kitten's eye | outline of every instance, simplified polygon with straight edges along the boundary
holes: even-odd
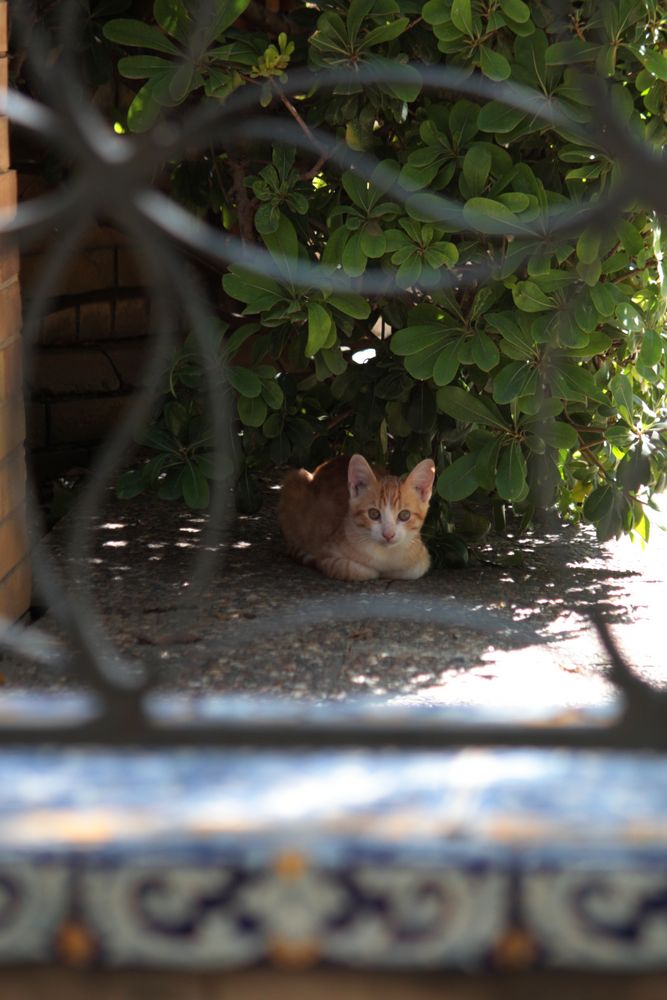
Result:
[[[405,509],[399,512],[398,517],[399,520],[404,522],[410,519],[411,513],[409,510]]]
[[[368,516],[373,520],[379,520],[381,516],[380,511],[376,508],[369,508],[368,511]]]

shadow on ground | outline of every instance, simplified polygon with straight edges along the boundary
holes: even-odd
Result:
[[[645,552],[628,544],[599,547],[590,533],[563,527],[557,533],[506,539],[478,549],[469,569],[433,572],[416,582],[375,581],[362,585],[332,581],[287,559],[274,523],[276,492],[267,487],[267,500],[260,515],[239,517],[228,539],[205,545],[206,517],[148,497],[122,502],[112,499],[96,524],[90,553],[83,564],[65,556],[66,518],[48,539],[59,565],[80,592],[93,598],[102,628],[130,661],[154,665],[164,689],[276,695],[301,699],[346,699],[355,695],[380,696],[392,704],[512,704],[535,700],[572,706],[598,704],[610,698],[612,690],[604,678],[607,660],[588,617],[592,606],[603,613],[637,671],[654,682],[662,682],[657,624],[665,600],[665,534]],[[8,687],[60,689],[72,685],[68,676],[7,657],[1,666]],[[211,582],[197,592],[193,584],[193,561],[204,547],[217,563]],[[34,626],[58,636],[60,629],[50,612]]]

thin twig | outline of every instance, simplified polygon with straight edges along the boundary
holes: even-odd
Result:
[[[590,445],[583,443],[577,426],[565,411],[563,415],[568,423],[577,431],[577,435],[579,439],[579,447],[580,451],[584,452],[589,459],[593,462],[602,474],[605,480],[608,481],[610,477],[609,473],[604,467],[601,462],[593,452]]]
[[[245,184],[246,175],[243,164],[239,161],[234,160],[230,157],[228,161],[230,172],[232,176],[232,192],[236,195],[237,205],[237,212],[240,236],[245,242],[254,242],[254,228],[253,223],[254,215]]]
[[[286,96],[279,85],[275,80],[271,80],[272,86],[282,103],[294,118],[301,129],[316,149],[322,154],[324,154],[322,148],[313,135],[311,131],[295,106]]]
[[[313,166],[307,171],[299,175],[299,179],[303,181],[308,181],[313,179],[320,171],[322,167],[342,144],[342,140],[334,146],[328,153],[323,153]]]

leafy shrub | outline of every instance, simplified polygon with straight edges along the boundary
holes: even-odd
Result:
[[[117,68],[125,78],[143,80],[127,112],[127,128],[143,131],[168,109],[198,100],[223,101],[240,88],[257,88],[257,111],[273,123],[274,142],[247,139],[237,152],[212,150],[172,166],[172,193],[212,224],[266,248],[276,266],[272,278],[235,263],[222,278],[229,380],[237,394],[246,488],[254,471],[282,463],[313,464],[338,451],[357,450],[401,473],[429,453],[436,462],[440,520],[447,525],[456,502],[479,499],[498,514],[508,504],[529,522],[536,510],[556,506],[565,518],[592,521],[601,540],[631,531],[647,539],[652,494],[667,483],[665,291],[661,226],[651,211],[641,207],[641,177],[636,204],[586,225],[586,209],[614,192],[623,177],[597,133],[595,95],[579,83],[579,68],[604,78],[612,110],[630,131],[652,147],[664,144],[667,103],[666,5],[652,0],[587,0],[570,6],[506,0],[323,0],[257,20],[242,20],[249,0],[217,0],[207,20],[178,0],[154,0],[154,24],[120,18],[106,23],[106,39],[142,53],[121,56]],[[203,419],[194,384],[173,377],[160,418],[148,439],[159,455],[120,483],[125,494],[152,485],[197,507],[206,503],[207,460],[191,448],[190,421]],[[294,279],[299,259],[348,278],[348,291],[309,287]],[[305,66],[345,71],[334,85],[289,92],[290,73]],[[459,68],[461,90],[423,87],[418,66]],[[531,89],[553,113],[552,117],[505,98],[497,87],[505,80]],[[369,273],[384,278],[368,292],[362,281]],[[321,142],[320,127],[334,136],[334,149]],[[360,80],[363,68],[392,73]],[[296,143],[293,128],[313,141]]]

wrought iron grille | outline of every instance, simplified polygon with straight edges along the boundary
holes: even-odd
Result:
[[[0,109],[17,129],[22,129],[70,163],[69,179],[55,192],[21,205],[13,218],[4,218],[0,227],[1,243],[29,247],[55,227],[60,235],[37,282],[23,328],[28,364],[45,310],[89,222],[103,218],[126,232],[141,251],[156,317],[153,353],[145,375],[146,391],[139,394],[98,457],[67,539],[68,560],[84,566],[92,540],[81,527],[99,508],[137,428],[149,418],[165,362],[177,341],[172,316],[179,308],[194,329],[208,379],[208,400],[215,434],[218,469],[223,470],[232,444],[231,390],[220,392],[215,356],[206,332],[212,309],[183,255],[190,250],[224,269],[234,261],[259,274],[280,278],[273,256],[260,247],[212,228],[151,186],[151,179],[164,163],[214,144],[225,149],[244,137],[288,143],[368,179],[402,205],[410,193],[370,155],[342,146],[323,128],[306,134],[296,123],[273,119],[258,107],[256,89],[238,89],[223,102],[201,106],[164,120],[145,136],[117,136],[85,97],[76,67],[77,3],[62,4],[59,42],[64,56],[53,66],[49,58],[50,41],[43,31],[27,27],[26,4],[12,3],[16,43],[28,45],[32,70],[49,102],[40,102],[14,90],[0,96]],[[624,707],[614,724],[549,728],[509,723],[447,723],[427,715],[394,717],[389,709],[370,719],[332,712],[326,719],[302,711],[220,722],[168,720],[155,711],[156,672],[147,666],[142,680],[133,679],[97,617],[84,584],[64,583],[56,562],[44,547],[37,547],[32,555],[40,589],[69,639],[68,667],[90,693],[72,708],[71,698],[61,711],[55,699],[50,720],[24,718],[17,725],[6,720],[0,728],[0,744],[83,743],[130,745],[359,746],[417,748],[459,745],[523,745],[667,749],[667,695],[642,682],[623,659],[607,627],[598,616],[593,620],[612,663],[609,677],[623,697]],[[581,72],[579,84],[596,111],[592,139],[620,166],[620,179],[610,192],[569,212],[541,216],[531,226],[533,236],[580,234],[587,227],[603,231],[627,206],[639,202],[661,215],[667,211],[664,154],[641,142],[625,125],[609,100],[603,79]],[[359,83],[403,83],[416,69],[423,88],[497,101],[547,122],[577,128],[555,101],[512,82],[498,83],[446,65],[359,67]],[[365,618],[390,617],[448,626],[469,621],[470,609],[427,607],[423,597],[399,604],[386,597],[363,608]],[[2,626],[1,647],[44,664],[54,664],[54,654],[37,627]],[[342,271],[330,272],[314,261],[293,260],[293,281],[303,287],[347,292],[351,282]],[[330,90],[347,79],[347,70],[311,71],[292,71],[283,89],[287,97],[305,93],[313,87]],[[490,278],[496,262],[491,256],[487,263],[443,269],[438,287],[461,288]],[[213,540],[231,516],[229,489],[214,486],[206,531]],[[321,610],[305,604],[288,618],[264,621],[264,630],[299,629],[322,620]],[[463,225],[461,205],[434,192],[428,197],[432,221]],[[392,295],[385,270],[372,269],[354,281],[356,293]],[[360,612],[351,599],[332,597],[327,615],[328,622],[357,618]],[[214,558],[203,544],[192,589],[211,576]],[[249,628],[221,633],[220,641],[241,644],[259,634],[256,622]],[[492,615],[476,616],[476,625],[492,632],[499,625]]]

